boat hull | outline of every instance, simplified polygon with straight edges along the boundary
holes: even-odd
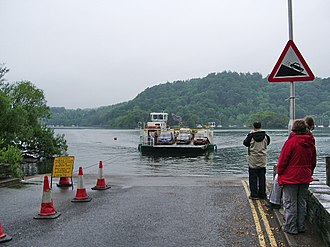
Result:
[[[189,156],[192,155],[202,155],[206,153],[215,151],[216,149],[216,145],[212,144],[198,145],[186,145],[182,144],[182,145],[178,144],[170,145],[153,145],[155,146],[139,144],[138,148],[141,153],[141,154],[146,155],[185,155]]]

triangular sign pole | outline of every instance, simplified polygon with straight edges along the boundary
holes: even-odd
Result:
[[[314,76],[298,49],[295,45],[293,41],[292,1],[293,0],[288,0],[288,12],[289,36],[289,40],[273,70],[268,78],[268,82],[290,82],[290,120],[288,126],[289,133],[290,132],[295,118],[295,92],[294,81],[303,81],[314,80]],[[290,50],[290,56],[286,57],[289,50]],[[283,61],[285,58],[287,61]],[[307,73],[306,75],[305,70]]]

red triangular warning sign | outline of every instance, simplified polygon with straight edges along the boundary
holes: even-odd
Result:
[[[315,78],[311,70],[296,46],[292,40],[289,40],[286,45],[282,53],[270,75],[267,80],[270,82],[284,82],[305,81],[311,81]]]

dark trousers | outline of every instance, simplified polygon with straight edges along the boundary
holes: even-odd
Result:
[[[267,198],[266,197],[266,178],[265,176],[266,172],[266,168],[262,168],[254,169],[249,167],[249,178],[250,196],[253,197],[263,199]]]

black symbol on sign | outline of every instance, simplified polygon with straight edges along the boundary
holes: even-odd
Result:
[[[275,77],[279,77],[294,76],[302,76],[307,74],[303,73],[304,69],[298,62],[295,62],[288,65],[286,65],[282,64],[279,69]]]
[[[300,72],[303,72],[304,70],[298,62],[296,62],[291,64],[290,63],[290,67]]]

